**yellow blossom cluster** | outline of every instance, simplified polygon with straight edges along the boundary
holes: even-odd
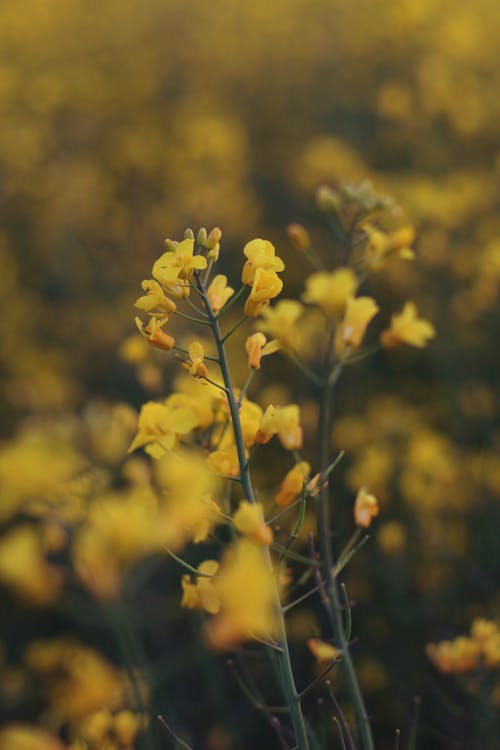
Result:
[[[500,667],[500,628],[495,621],[483,619],[477,619],[472,622],[470,636],[459,636],[450,641],[443,641],[436,644],[428,644],[426,648],[428,657],[439,671],[449,674],[458,674],[470,672],[480,668],[495,669]]]

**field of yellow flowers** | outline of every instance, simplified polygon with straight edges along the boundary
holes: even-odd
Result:
[[[281,750],[493,750],[500,747],[500,439],[499,418],[500,254],[500,5],[494,0],[381,0],[255,0],[251,3],[166,0],[25,0],[0,3],[0,382],[0,750],[252,750],[257,747]]]

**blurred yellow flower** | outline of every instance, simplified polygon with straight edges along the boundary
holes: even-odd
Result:
[[[259,266],[255,273],[250,294],[245,304],[244,313],[247,317],[257,317],[261,312],[269,303],[269,300],[279,295],[283,287],[283,282],[277,275],[275,271],[267,270]]]
[[[406,302],[401,313],[392,317],[390,328],[383,331],[380,338],[382,346],[387,349],[391,349],[401,344],[406,344],[417,347],[425,347],[431,338],[435,338],[435,330],[432,324],[428,320],[418,318],[416,306],[413,302]]]
[[[240,538],[228,549],[222,561],[220,570],[214,581],[214,586],[220,599],[220,611],[206,627],[206,639],[209,646],[218,650],[224,650],[232,648],[254,636],[266,639],[274,637],[277,623],[276,602],[277,583],[274,572],[266,560],[263,548],[244,538]]]
[[[263,332],[271,335],[274,339],[278,341],[281,347],[286,351],[299,349],[300,345],[300,334],[297,328],[297,322],[304,309],[301,303],[296,300],[286,299],[278,301],[276,305],[267,307],[262,310],[262,319],[259,323],[259,327]]]
[[[263,545],[267,545],[271,544],[273,538],[272,529],[264,522],[262,507],[260,503],[251,503],[246,500],[242,500],[233,516],[233,523],[238,532]]]
[[[384,265],[385,261],[392,257],[396,257],[411,260],[415,257],[414,252],[410,248],[415,238],[415,233],[413,227],[407,226],[387,233],[377,228],[370,224],[366,224],[362,227],[368,238],[365,260],[368,265],[374,270],[378,270]]]
[[[354,516],[355,524],[360,527],[367,528],[371,525],[372,519],[378,515],[379,511],[379,506],[377,498],[373,495],[368,493],[365,488],[361,488],[358,492],[355,500],[354,509]]]
[[[370,297],[348,297],[346,304],[344,317],[342,321],[337,327],[335,338],[335,354],[340,357],[344,353],[347,348],[359,349],[369,323],[377,313],[379,308],[374,299]]]
[[[148,402],[142,406],[138,422],[138,432],[129,448],[129,453],[140,447],[149,446],[149,452],[156,457],[168,450],[173,450],[177,445],[179,435],[186,435],[198,426],[198,418],[192,409],[183,407],[177,408],[168,403]]]
[[[201,609],[211,614],[216,614],[220,609],[220,599],[214,583],[214,579],[219,569],[219,563],[214,560],[206,560],[199,565],[197,569],[201,575],[197,577],[196,583],[192,583],[190,575],[183,575],[181,581],[183,593],[181,602],[181,606],[189,609]]]
[[[261,239],[254,239],[247,243],[244,248],[244,254],[247,258],[242,271],[242,283],[249,286],[253,286],[256,272],[260,268],[267,271],[280,272],[284,270],[285,266],[281,258],[275,255],[275,247],[271,242]]]
[[[480,646],[475,640],[463,636],[459,636],[452,641],[443,641],[437,644],[427,644],[426,649],[427,655],[436,668],[441,672],[446,673],[461,673],[471,671],[478,667],[480,652]]]
[[[310,638],[307,642],[308,647],[318,663],[336,660],[340,658],[342,654],[342,651],[331,644],[317,638]]]
[[[0,581],[13,590],[15,594],[29,602],[40,605],[46,605],[54,601],[58,596],[62,583],[62,578],[56,567],[48,563],[45,559],[40,532],[34,525],[23,524],[7,531],[0,540]]]
[[[280,507],[285,507],[289,505],[300,496],[311,470],[310,463],[303,461],[296,464],[285,476],[281,483],[279,491],[275,498],[275,503]]]
[[[307,303],[317,305],[330,317],[339,317],[343,315],[346,307],[347,300],[355,294],[358,286],[358,281],[353,271],[346,268],[342,268],[331,272],[319,271],[312,274],[306,279],[306,289],[302,296],[303,301]]]
[[[54,640],[31,641],[25,652],[24,660],[28,667],[47,679],[46,691],[53,716],[60,722],[62,718],[67,721],[81,719],[99,710],[118,707],[124,699],[127,682],[123,674],[92,648],[80,644],[72,638],[64,637]]]
[[[377,532],[376,542],[379,547],[386,555],[399,555],[404,550],[406,542],[406,532],[403,524],[398,521],[388,521],[380,526]]]
[[[0,729],[0,750],[64,750],[64,746],[59,739],[40,728],[34,725],[17,723],[15,724],[9,724]]]
[[[280,408],[269,405],[262,417],[256,437],[256,442],[261,443],[267,443],[275,433],[277,434],[284,448],[288,450],[297,450],[302,447],[303,435],[302,427],[300,425],[300,409],[298,405],[291,404]]]
[[[234,293],[234,289],[228,286],[227,285],[227,277],[221,274],[214,277],[207,290],[207,296],[213,312],[217,314]]]

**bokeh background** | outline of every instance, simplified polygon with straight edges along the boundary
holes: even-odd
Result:
[[[427,350],[380,354],[351,371],[341,384],[332,442],[348,452],[338,472],[339,534],[347,522],[352,494],[363,483],[379,496],[383,507],[370,541],[348,571],[349,592],[355,601],[356,658],[379,745],[389,747],[396,727],[410,731],[414,695],[421,695],[420,747],[484,747],[469,696],[429,666],[424,644],[467,631],[473,617],[498,617],[500,478],[498,411],[500,248],[500,68],[498,64],[500,5],[493,0],[402,0],[398,3],[342,0],[208,1],[119,0],[4,0],[0,5],[0,359],[1,402],[0,489],[0,572],[2,611],[2,720],[30,722],[69,742],[71,724],[99,705],[100,695],[87,695],[91,683],[112,684],[121,669],[149,674],[150,714],[165,713],[202,748],[277,746],[275,737],[239,694],[222,658],[208,658],[196,643],[197,621],[178,612],[178,568],[148,548],[147,539],[126,539],[145,465],[125,459],[140,403],[166,393],[172,366],[132,341],[135,297],[166,237],[180,238],[185,226],[222,227],[224,271],[236,281],[244,242],[256,236],[270,238],[289,265],[285,277],[287,297],[301,293],[306,266],[295,260],[284,229],[294,220],[310,226],[323,252],[329,252],[327,231],[314,205],[317,186],[370,179],[377,190],[394,196],[418,231],[414,264],[396,261],[373,281],[372,289],[389,313],[411,298],[434,324],[439,335]],[[120,604],[105,602],[78,577],[78,550],[99,525],[89,514],[99,497],[118,506],[112,532],[104,530],[103,577],[114,564],[126,580]],[[170,747],[169,738],[156,726],[142,747]],[[307,403],[310,393],[287,375],[288,395]],[[315,615],[306,611],[294,626],[299,643]],[[494,707],[500,700],[493,676],[483,701]],[[46,665],[51,641],[67,651]],[[76,653],[88,669],[67,676]],[[82,698],[73,705],[61,699],[69,687]],[[276,387],[283,385],[283,364],[272,369]],[[305,679],[311,666],[297,659]]]

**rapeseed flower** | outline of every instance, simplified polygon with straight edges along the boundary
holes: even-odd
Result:
[[[280,507],[286,507],[295,501],[302,493],[311,469],[310,463],[303,461],[296,464],[285,476],[281,483],[279,491],[275,498],[275,503]]]
[[[361,344],[369,323],[377,313],[379,308],[375,301],[370,297],[349,297],[346,302],[344,318],[337,328],[335,338],[335,352],[338,357],[342,356],[346,349],[357,349]]]
[[[214,277],[207,290],[207,297],[213,312],[217,314],[234,293],[234,289],[227,285],[227,277],[221,274]]]
[[[261,419],[256,437],[256,442],[265,444],[271,439],[274,434],[278,434],[280,441],[285,449],[290,450],[297,450],[302,447],[303,435],[302,427],[300,425],[300,409],[298,405],[291,404],[284,407],[280,407],[268,406]]]
[[[184,286],[191,278],[195,270],[204,270],[207,266],[207,261],[205,257],[201,255],[194,255],[194,239],[188,238],[176,244],[172,250],[167,250],[155,263],[153,267],[153,275],[156,280],[174,296],[179,293],[178,286]]]
[[[307,642],[307,646],[319,664],[330,661],[336,660],[340,658],[342,654],[342,651],[331,644],[317,638],[310,638]]]
[[[368,493],[365,488],[361,488],[356,496],[354,508],[354,517],[356,525],[367,529],[371,524],[373,518],[377,516],[379,512],[379,506],[377,498],[373,495]]]
[[[413,302],[406,302],[401,313],[393,316],[391,320],[391,324],[389,328],[382,332],[380,339],[382,346],[387,349],[391,349],[401,344],[408,344],[408,345],[421,348],[426,346],[430,339],[435,337],[435,330],[432,324],[427,320],[418,318],[416,306]]]
[[[269,300],[279,295],[283,287],[283,283],[274,270],[267,270],[262,267],[258,267],[255,273],[250,294],[246,301],[244,311],[245,316],[250,317],[257,317],[269,303]]]
[[[259,332],[248,337],[246,341],[245,346],[248,356],[248,367],[251,369],[260,369],[261,358],[276,352],[280,347],[280,343],[275,339],[268,342],[263,333]]]
[[[204,349],[200,342],[194,341],[189,345],[188,350],[190,361],[183,363],[183,367],[193,376],[199,378],[204,378],[208,376],[208,370],[204,362]]]
[[[177,307],[174,301],[167,297],[159,283],[151,279],[143,280],[141,285],[146,294],[138,298],[135,303],[135,307],[152,315],[159,314],[165,316],[176,311]]]
[[[310,304],[318,305],[328,317],[338,318],[344,314],[347,300],[355,294],[358,286],[358,281],[353,271],[345,267],[331,272],[319,271],[312,274],[306,279],[306,289],[302,296],[303,301]]]
[[[295,350],[300,349],[300,333],[297,329],[297,322],[303,312],[303,307],[301,303],[295,300],[287,299],[278,301],[276,305],[267,307],[262,310],[262,319],[259,323],[259,328],[265,333],[270,334],[273,338],[279,342],[281,348],[286,351]]]
[[[206,639],[209,646],[218,650],[225,650],[233,648],[239,644],[254,637],[266,639],[274,638],[277,625],[276,602],[277,583],[274,571],[267,562],[262,547],[245,538],[240,538],[228,549],[222,560],[220,569],[214,581],[214,587],[220,599],[220,611],[206,627]]]
[[[415,232],[413,226],[406,226],[387,233],[382,230],[375,227],[371,224],[367,223],[362,227],[367,236],[368,240],[366,251],[365,260],[368,266],[375,271],[379,270],[384,265],[386,261],[393,257],[397,257],[409,260],[414,259],[415,255],[413,251],[410,247],[415,239]]]
[[[135,322],[140,333],[153,346],[162,350],[168,351],[172,350],[175,343],[175,341],[173,337],[163,331],[162,327],[168,319],[166,318],[157,319],[156,317],[152,317],[146,325],[144,325],[140,318],[136,316]]]
[[[261,239],[254,239],[247,243],[244,248],[244,254],[247,258],[242,271],[242,283],[249,286],[253,286],[256,273],[259,268],[267,271],[280,272],[284,270],[285,265],[282,259],[275,255],[275,247],[271,242]]]
[[[181,606],[189,609],[201,609],[211,614],[216,614],[220,609],[220,599],[214,584],[214,579],[219,569],[219,563],[214,560],[206,560],[199,565],[197,569],[201,575],[197,577],[195,583],[192,582],[190,574],[182,576],[181,582],[183,593],[181,602]]]
[[[138,432],[129,448],[129,453],[141,447],[146,447],[146,451],[155,457],[161,455],[168,450],[172,450],[177,446],[180,435],[186,435],[198,426],[198,419],[194,411],[190,408],[177,408],[169,403],[148,402],[142,406],[138,421]]]
[[[260,544],[268,546],[272,542],[273,536],[271,528],[264,522],[262,507],[260,503],[251,503],[246,500],[242,500],[233,516],[233,522],[235,529],[245,536]]]

